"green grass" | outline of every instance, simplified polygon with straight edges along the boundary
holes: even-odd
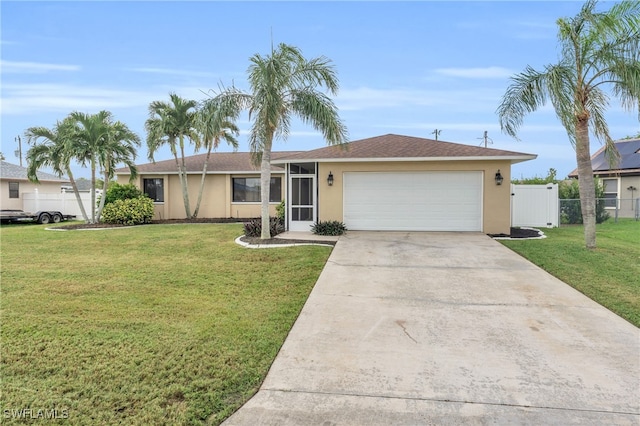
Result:
[[[330,254],[330,248],[313,246],[256,250],[240,247],[232,241],[243,232],[241,225],[160,225],[92,231],[51,232],[38,225],[1,226],[2,261],[1,270],[1,407],[4,425],[12,422],[4,410],[57,410],[68,413],[67,424],[219,424],[256,392]]]
[[[543,230],[548,238],[541,240],[501,240],[503,244],[589,297],[640,328],[640,223],[631,219],[620,219],[617,224],[610,220],[597,226],[597,249],[588,251],[584,246],[583,226],[567,226]]]

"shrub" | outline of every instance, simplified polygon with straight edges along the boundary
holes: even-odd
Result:
[[[261,218],[256,218],[249,221],[250,222],[245,222],[244,225],[245,236],[250,237],[260,237],[262,228],[262,222]],[[277,217],[270,217],[270,228],[271,236],[277,235],[285,231],[284,222]]]
[[[559,197],[561,201],[560,216],[561,224],[582,224],[583,221],[580,202],[579,185],[578,180],[574,179],[573,180],[560,182],[559,187]],[[604,191],[604,187],[601,181],[596,178],[595,181],[596,203],[596,223],[601,223],[607,220],[610,216],[605,208]]]
[[[129,225],[136,225],[150,223],[154,214],[154,205],[152,200],[145,196],[131,199],[117,200],[105,206],[102,215],[102,220],[107,223]]]
[[[127,184],[123,185],[116,182],[113,182],[108,188],[106,192],[105,201],[105,206],[110,203],[112,203],[117,200],[133,199],[146,196],[145,194],[133,184]]]
[[[558,180],[556,178],[557,174],[557,170],[553,168],[550,168],[548,173],[546,177],[539,177],[537,176],[529,178],[512,179],[511,184],[520,184],[539,185],[553,183],[558,183]]]
[[[282,200],[278,206],[276,208],[276,217],[283,222],[284,224],[286,207],[285,200]]]
[[[311,229],[314,234],[318,235],[333,236],[337,236],[342,235],[346,233],[347,229],[344,223],[337,221],[323,221],[314,223]]]

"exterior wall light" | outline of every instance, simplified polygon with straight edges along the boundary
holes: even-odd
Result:
[[[497,186],[502,185],[504,179],[502,175],[501,174],[500,170],[498,170],[495,175],[495,181]]]
[[[330,172],[327,178],[327,180],[328,186],[332,186],[334,182],[334,177],[331,171]]]

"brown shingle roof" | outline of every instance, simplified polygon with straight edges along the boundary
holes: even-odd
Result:
[[[211,154],[208,165],[208,173],[225,172],[250,172],[254,171],[258,172],[260,168],[253,165],[251,161],[251,153],[247,152],[216,152]],[[174,159],[170,159],[147,164],[137,165],[138,173],[143,174],[177,173],[177,167]],[[206,158],[206,154],[200,154],[187,157],[185,157],[185,162],[188,173],[201,173]],[[272,152],[272,160],[298,153],[297,151],[285,151],[283,152]],[[116,174],[129,174],[129,167],[116,169]],[[282,167],[272,166],[272,171],[282,171]]]
[[[406,159],[410,160],[429,159],[490,159],[499,158],[510,159],[514,162],[523,161],[536,158],[537,155],[440,141],[430,139],[391,134],[379,136],[350,142],[341,146],[331,146],[290,155],[275,161],[276,164],[302,160],[314,161],[323,160],[343,161],[356,160],[393,160]]]

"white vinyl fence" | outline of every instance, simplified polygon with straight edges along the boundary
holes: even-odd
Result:
[[[511,226],[516,227],[559,227],[559,209],[558,188],[558,184],[534,185],[518,185],[512,184],[511,189]]]
[[[78,219],[82,219],[82,214],[75,195],[72,191],[65,192],[64,190],[60,193],[40,193],[37,189],[32,193],[22,193],[23,199],[23,210],[34,213],[38,211],[58,211],[65,215],[76,215]],[[90,217],[91,211],[91,193],[82,192],[80,196],[86,212]],[[102,191],[96,191],[97,195],[96,202]]]

